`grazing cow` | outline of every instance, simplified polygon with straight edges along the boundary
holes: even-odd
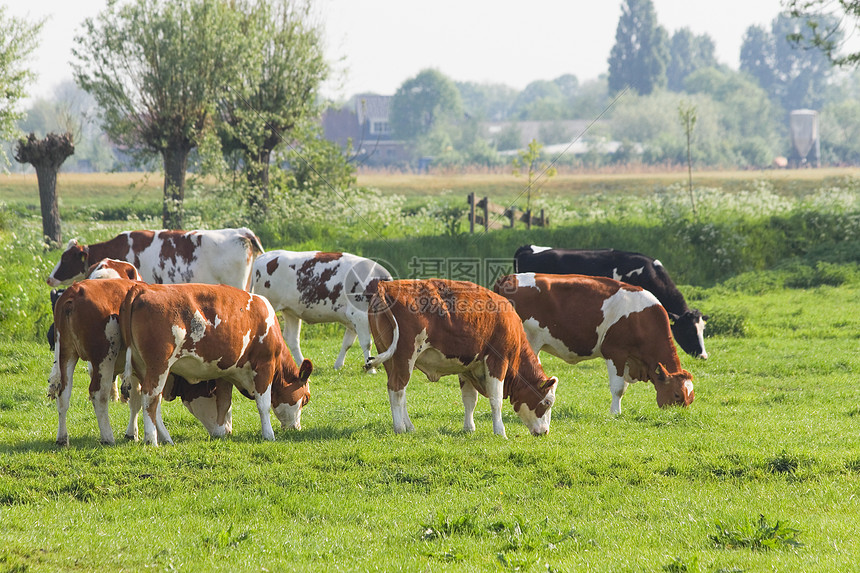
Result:
[[[47,279],[47,283],[52,287],[73,282],[83,276],[90,265],[107,258],[130,262],[138,269],[143,280],[149,283],[166,284],[195,282],[213,284],[225,284],[244,289],[249,289],[251,268],[254,258],[263,251],[258,238],[247,228],[231,229],[184,231],[154,231],[144,230],[125,232],[108,241],[89,245],[81,245],[74,239],[70,240],[58,263]]]
[[[135,373],[140,382],[144,413],[144,442],[158,445],[157,431],[167,443],[173,443],[158,414],[158,407],[169,375],[173,373],[192,383],[213,379],[230,380],[245,396],[255,400],[260,417],[263,437],[268,440],[275,439],[268,412],[271,407],[284,427],[300,429],[301,411],[310,398],[308,379],[312,369],[311,361],[305,359],[298,368],[281,336],[275,311],[265,298],[225,285],[180,284],[176,285],[151,285],[136,282],[126,296],[119,313],[120,330],[127,346],[125,378]]]
[[[78,282],[66,289],[57,301],[54,310],[55,343],[52,347],[55,353],[54,364],[49,378],[48,397],[57,400],[58,418],[57,445],[68,445],[69,439],[66,422],[72,387],[74,369],[79,359],[89,362],[90,381],[89,392],[98,422],[101,443],[115,443],[108,416],[108,404],[116,395],[115,378],[122,373],[125,360],[125,350],[118,323],[119,312],[123,300],[135,282],[125,279],[108,280],[86,280]],[[228,383],[214,382],[193,389],[179,377],[174,381],[172,377],[164,393],[171,399],[179,396],[186,408],[202,422],[211,435],[218,436],[232,431],[229,390],[233,387]],[[130,417],[125,437],[136,441],[138,434],[137,416],[141,406],[141,399],[135,383],[129,395]],[[227,393],[226,400],[223,395],[225,386]]]
[[[283,336],[297,362],[303,360],[299,339],[302,320],[309,323],[338,322],[346,327],[341,350],[333,366],[339,370],[344,364],[346,353],[357,337],[366,362],[371,355],[371,338],[367,315],[367,302],[376,290],[376,283],[381,280],[391,280],[390,273],[374,261],[347,253],[336,253],[312,251],[300,252],[278,250],[260,254],[253,266],[252,292],[265,296],[276,310],[282,313],[284,320]]]
[[[569,363],[600,357],[606,359],[612,396],[611,413],[620,413],[620,403],[628,384],[638,381],[652,381],[656,390],[657,403],[661,407],[671,404],[689,405],[694,399],[692,375],[681,367],[672,338],[667,314],[653,294],[641,288],[608,278],[577,275],[560,275],[523,273],[500,277],[493,290],[510,300],[521,319],[530,344],[536,353],[543,349]]]
[[[674,283],[659,260],[637,253],[606,249],[591,250],[557,249],[529,245],[518,248],[514,256],[514,270],[518,273],[531,272],[553,274],[575,274],[611,278],[644,288],[654,294],[671,318],[674,337],[682,349],[693,357],[707,359],[709,354],[705,351],[703,334],[707,318],[698,310],[689,308],[683,296]]]
[[[479,393],[489,398],[495,435],[506,436],[500,409],[503,399],[509,398],[517,414],[534,435],[548,433],[558,378],[547,378],[536,356],[529,346],[520,320],[508,301],[484,288],[469,282],[431,279],[379,282],[369,307],[370,329],[380,354],[367,361],[368,368],[384,364],[388,379],[388,388],[395,433],[415,430],[406,410],[405,390],[414,368],[419,368],[432,382],[447,374],[458,374],[464,408],[464,430],[470,432],[475,430],[473,414]]]
[[[136,267],[129,262],[106,258],[90,266],[83,279],[86,279],[126,278],[130,280],[137,281],[143,280]]]

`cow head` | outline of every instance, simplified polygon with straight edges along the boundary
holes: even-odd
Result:
[[[523,401],[518,400],[511,396],[514,409],[533,435],[542,435],[548,433],[551,419],[551,409],[554,403],[558,379],[554,376],[535,387],[529,387],[529,392]]]
[[[54,287],[64,284],[70,284],[76,279],[83,276],[87,270],[88,249],[86,245],[80,245],[74,238],[69,242],[59,261],[46,281],[49,286]]]
[[[678,372],[670,374],[663,365],[658,363],[656,369],[652,374],[651,379],[656,389],[658,406],[662,408],[671,405],[689,406],[694,401],[694,392],[692,380],[692,374],[687,371],[682,369]]]
[[[301,429],[301,413],[303,406],[307,404],[310,398],[310,392],[308,380],[313,368],[311,361],[307,359],[303,361],[296,376],[295,363],[287,351],[282,357],[282,364],[280,370],[276,375],[272,385],[272,408],[284,429],[292,428],[297,430]]]
[[[683,350],[695,358],[707,359],[708,355],[704,347],[704,338],[703,333],[708,316],[704,315],[697,309],[692,309],[681,315],[669,313],[669,317],[673,320],[671,327],[673,336]]]

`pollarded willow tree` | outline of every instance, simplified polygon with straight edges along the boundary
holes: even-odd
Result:
[[[236,87],[221,94],[221,138],[225,151],[239,150],[242,154],[248,179],[254,189],[261,196],[251,199],[252,203],[262,200],[263,206],[269,197],[269,166],[272,153],[281,144],[295,140],[297,129],[316,116],[319,91],[329,72],[329,67],[325,60],[321,26],[313,21],[310,2],[302,0],[246,0],[238,3],[238,9],[244,13],[243,32],[250,39],[257,58],[256,65],[243,67],[240,71]]]
[[[5,6],[0,5],[0,142],[14,139],[18,132],[16,123],[24,115],[18,108],[19,101],[26,97],[26,87],[34,78],[33,72],[26,67],[27,59],[37,45],[38,36],[44,21],[32,23],[25,20],[7,15]],[[4,148],[0,145],[0,166],[5,166],[8,162]]]
[[[217,99],[228,89],[234,86],[244,67],[254,65],[248,47],[249,38],[241,31],[242,16],[229,2],[222,0],[133,0],[123,4],[111,1],[99,15],[85,20],[82,33],[75,37],[78,47],[73,50],[75,77],[80,86],[93,95],[102,111],[102,128],[117,143],[142,156],[157,154],[163,160],[164,175],[163,226],[173,229],[182,228],[186,169],[190,152],[199,146],[214,125]]]

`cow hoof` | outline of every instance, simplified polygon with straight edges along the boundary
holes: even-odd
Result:
[[[56,445],[60,447],[68,447],[69,445],[69,440],[68,436],[62,438],[58,438],[56,441]]]
[[[376,374],[377,372],[376,368],[372,366],[370,367],[365,367],[365,372],[368,374]]]
[[[138,441],[138,436],[135,435],[125,434],[124,437],[126,441],[131,441],[135,442]]]

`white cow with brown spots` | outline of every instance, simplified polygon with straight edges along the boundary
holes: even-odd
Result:
[[[263,251],[260,241],[253,232],[246,228],[232,229],[181,231],[163,230],[159,231],[143,230],[124,232],[108,241],[86,245],[79,244],[75,239],[70,240],[59,261],[47,279],[47,283],[53,287],[63,284],[69,284],[83,277],[90,266],[108,258],[125,261],[134,265],[145,282],[155,284],[170,284],[194,282],[212,284],[225,284],[248,290],[252,265],[255,257]]]
[[[501,403],[508,397],[517,413],[533,435],[546,434],[549,429],[557,382],[555,377],[548,378],[527,341],[521,321],[508,301],[485,288],[469,282],[431,279],[378,282],[376,293],[370,301],[369,318],[372,334],[380,354],[367,361],[367,368],[384,364],[388,379],[388,389],[395,433],[415,430],[406,410],[405,390],[414,368],[421,370],[432,382],[448,374],[458,374],[464,408],[464,431],[475,431],[473,415],[479,393],[489,398],[494,433],[504,437],[506,433],[501,414]]]
[[[260,255],[253,265],[252,292],[265,296],[276,310],[282,313],[284,325],[283,336],[297,362],[303,360],[299,341],[302,321],[316,323],[337,322],[345,326],[342,345],[334,365],[339,370],[344,364],[347,351],[357,338],[366,361],[370,357],[372,341],[367,317],[368,299],[375,293],[377,282],[391,280],[391,275],[384,267],[369,259],[347,253],[310,251],[300,252],[274,250]]]
[[[537,352],[544,350],[571,364],[598,357],[606,359],[612,396],[611,413],[619,414],[621,400],[629,384],[638,381],[650,381],[655,386],[657,403],[661,407],[673,404],[688,406],[694,399],[692,375],[681,367],[674,343],[667,313],[653,294],[641,288],[611,279],[578,275],[561,275],[522,273],[500,277],[493,290],[511,301],[521,319],[531,347]]]
[[[144,413],[144,441],[157,446],[159,434],[166,443],[172,441],[158,414],[161,397],[171,372],[192,383],[216,379],[230,381],[246,396],[255,400],[260,417],[263,438],[269,440],[275,439],[268,412],[271,407],[284,427],[301,428],[301,410],[310,398],[308,379],[312,369],[311,361],[305,359],[298,368],[283,340],[274,309],[264,297],[225,285],[181,284],[177,285],[151,285],[136,282],[124,299],[119,314],[120,331],[127,346],[125,378],[135,374],[140,382]]]

